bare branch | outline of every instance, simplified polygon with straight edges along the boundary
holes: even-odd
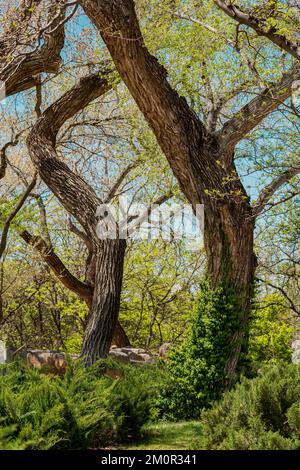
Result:
[[[85,232],[79,229],[72,221],[71,217],[69,217],[68,220],[68,224],[70,231],[79,237],[84,242],[90,252],[92,249],[92,245],[91,241]]]
[[[51,240],[49,232],[47,223],[47,219],[46,208],[43,200],[40,194],[34,193],[33,192],[32,196],[36,201],[39,208],[41,227],[42,233],[44,238],[49,245],[51,244]]]
[[[130,164],[125,168],[123,170],[117,178],[115,182],[109,191],[104,201],[104,203],[108,203],[109,202],[113,199],[116,194],[116,193],[125,179],[132,169],[134,169],[137,165],[137,163],[133,163],[131,164]]]
[[[5,95],[9,96],[36,86],[36,75],[46,72],[51,73],[56,73],[59,69],[61,61],[60,54],[64,44],[64,31],[65,5],[61,0],[55,0],[52,4],[48,13],[50,18],[48,24],[40,31],[37,39],[38,43],[34,50],[30,52],[15,52],[16,45],[9,46],[10,39],[7,34],[0,38],[0,81],[4,82],[5,86]],[[24,9],[19,12],[19,17],[14,21],[22,24],[23,15],[28,13],[28,5],[25,3]],[[8,63],[6,58],[12,55],[14,56]],[[26,30],[27,22],[22,25]],[[34,3],[39,4],[40,0],[36,0]],[[42,39],[43,45],[39,47]],[[10,47],[13,49],[9,54]]]
[[[1,148],[0,153],[0,179],[3,179],[5,175],[8,162],[7,161],[7,157],[6,153],[7,151],[10,147],[14,147],[19,143],[19,139],[21,135],[24,131],[20,131],[10,142],[8,142]]]
[[[45,111],[30,133],[28,140],[28,146],[30,155],[43,180],[57,197],[68,212],[74,216],[87,232],[89,236],[95,233],[95,227],[97,223],[95,215],[98,206],[101,202],[95,192],[87,182],[81,177],[73,172],[63,161],[59,159],[55,150],[57,133],[63,124],[91,102],[98,97],[103,95],[112,88],[112,84],[108,82],[109,71],[106,69],[103,71],[81,79],[78,84],[66,93]]]
[[[291,167],[279,175],[269,184],[263,189],[253,209],[255,216],[258,216],[264,209],[269,202],[272,197],[278,189],[289,182],[295,176],[300,173],[300,163]]]
[[[161,205],[163,204],[173,197],[173,193],[170,191],[169,193],[162,195],[151,204],[144,212],[140,217],[136,216],[132,216],[128,218],[127,223],[127,225],[131,223],[132,222],[131,226],[129,226],[128,231],[128,235],[131,235],[139,225],[141,225],[144,221],[148,219],[148,218],[156,207]]]

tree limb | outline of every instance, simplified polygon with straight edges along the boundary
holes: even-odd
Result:
[[[101,202],[92,187],[81,177],[73,172],[63,161],[58,158],[55,147],[57,134],[62,125],[69,119],[95,99],[109,91],[112,87],[108,80],[109,71],[105,69],[102,73],[94,74],[81,79],[77,85],[67,92],[44,112],[31,131],[27,142],[30,155],[40,175],[43,180],[59,200],[67,211],[74,216],[79,223],[83,226],[89,236],[95,235],[95,227],[97,222],[95,217],[97,208]]]
[[[271,113],[277,109],[280,104],[284,103],[284,101],[292,95],[292,86],[294,81],[300,78],[300,65],[296,64],[288,73],[284,74],[281,80],[272,86],[266,89],[244,106],[230,119],[225,123],[222,129],[219,133],[225,146],[232,151],[239,141],[241,140],[256,127]]]
[[[265,14],[265,18],[257,18],[250,12],[243,11],[240,7],[230,1],[218,0],[214,0],[217,6],[225,12],[230,17],[240,24],[248,26],[254,30],[259,36],[263,36],[267,38],[281,49],[289,53],[298,60],[300,60],[300,42],[296,40],[290,40],[283,36],[276,27],[270,27],[267,23],[267,14]]]
[[[90,252],[91,250],[92,252],[92,245],[91,241],[87,235],[84,231],[79,229],[72,221],[71,217],[69,217],[68,220],[68,224],[70,231],[80,238],[85,244]]]
[[[64,29],[65,7],[64,3],[60,0],[54,0],[49,11],[49,22],[40,34],[38,38],[38,44],[33,52],[27,52],[19,53],[8,62],[7,61],[8,53],[6,43],[8,41],[7,34],[0,39],[0,53],[2,47],[2,54],[0,54],[0,79],[5,85],[5,95],[9,96],[33,87],[37,84],[36,76],[41,73],[56,73],[59,69],[61,61],[60,54],[64,44]],[[42,37],[44,45],[38,47]],[[22,11],[18,21],[22,23]],[[35,1],[37,5],[41,1]],[[28,11],[28,7],[26,7],[25,11]]]
[[[24,193],[4,223],[4,227],[2,233],[0,244],[0,261],[5,250],[7,243],[7,238],[11,223],[23,206],[34,187],[36,183],[36,174],[28,186]]]
[[[93,288],[87,284],[83,283],[74,276],[71,273],[66,267],[59,257],[55,253],[53,247],[40,236],[32,236],[26,229],[19,234],[26,243],[34,248],[41,256],[59,280],[66,288],[75,293],[90,306],[92,302]]]
[[[291,167],[279,175],[269,184],[262,190],[258,198],[257,202],[253,208],[253,212],[255,216],[258,216],[264,209],[270,200],[277,190],[285,184],[289,182],[295,176],[300,173],[300,163]]]
[[[137,165],[137,163],[133,163],[131,164],[130,164],[125,168],[121,172],[105,198],[104,203],[109,203],[113,198],[116,194],[117,191],[125,179],[132,169],[134,169]]]
[[[5,175],[7,166],[7,157],[6,153],[9,147],[14,147],[19,143],[19,139],[21,135],[24,131],[20,131],[10,142],[8,142],[1,148],[0,153],[0,179],[3,179]]]
[[[204,152],[201,156],[201,162],[195,161],[203,147],[206,131],[202,123],[188,105],[187,101],[174,90],[167,79],[167,71],[147,49],[140,29],[133,0],[80,0],[80,3],[87,15],[95,25],[106,44],[120,75],[152,129],[160,146],[165,154],[176,177],[183,191],[190,202],[195,206],[199,201],[196,189],[198,185],[197,179],[190,170],[191,165],[200,164],[207,168],[208,162],[212,157]],[[190,152],[192,147],[195,152]],[[207,176],[203,181],[208,181]]]

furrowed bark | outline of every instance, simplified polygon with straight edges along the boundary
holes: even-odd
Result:
[[[44,14],[49,18],[49,32],[45,31],[43,35],[43,46],[36,46],[32,52],[25,51],[18,52],[14,58],[14,44],[11,48],[11,36],[8,31],[0,39],[0,79],[5,85],[5,95],[10,96],[17,93],[31,88],[36,85],[36,76],[41,73],[54,73],[58,72],[61,62],[61,58],[60,54],[64,46],[64,25],[65,11],[64,2],[59,0],[55,0],[51,6],[50,10]],[[13,21],[23,25],[25,29],[30,23],[31,9],[25,5],[19,11],[19,16]],[[32,2],[31,8],[36,8],[41,1],[37,0]],[[24,33],[24,29],[20,30]]]
[[[27,244],[32,246],[41,256],[61,283],[69,290],[75,293],[80,298],[85,301],[90,310],[92,306],[94,293],[94,288],[93,286],[79,280],[70,272],[55,252],[52,246],[47,243],[42,237],[31,235],[26,229],[19,234]],[[123,328],[118,320],[113,333],[112,344],[120,347],[129,346],[130,344],[129,340]],[[98,327],[101,328],[101,323]]]
[[[239,324],[231,341],[231,352],[226,362],[225,371],[229,377],[229,383],[233,382],[247,323],[253,290],[254,274],[256,262],[253,246],[254,221],[249,199],[235,169],[233,152],[236,144],[291,94],[291,84],[299,72],[292,71],[271,89],[265,91],[246,107],[220,132],[209,132],[189,107],[187,103],[170,85],[167,79],[167,72],[149,52],[144,42],[132,0],[80,0],[81,5],[102,36],[112,57],[117,69],[140,109],[153,131],[162,150],[165,154],[183,192],[194,208],[198,202],[205,205],[205,246],[208,258],[208,273],[212,287],[223,286],[226,291],[236,293],[236,306],[239,316]],[[232,140],[231,132],[235,132]]]
[[[96,211],[101,202],[94,191],[83,178],[72,172],[68,166],[58,158],[55,148],[57,134],[62,125],[69,119],[95,99],[110,90],[111,86],[107,79],[107,71],[84,78],[68,92],[47,109],[31,131],[27,142],[30,155],[43,180],[60,201],[65,208],[82,226],[92,242],[95,267],[95,272],[92,303],[81,354],[86,357],[86,363],[90,365],[99,358],[107,355],[112,341],[118,318],[124,259],[126,243],[122,240],[100,240],[97,234],[97,222]],[[118,336],[122,330],[118,328]]]
[[[117,322],[120,304],[120,300],[126,244],[125,240],[120,240],[103,240],[98,247],[99,251],[96,257],[96,271],[93,301],[90,318],[86,330],[82,350],[82,354],[85,358],[87,365],[91,365],[98,359],[107,355],[112,341],[113,334]]]

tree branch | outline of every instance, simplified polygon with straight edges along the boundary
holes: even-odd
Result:
[[[95,25],[106,44],[120,75],[152,129],[160,146],[165,154],[176,177],[184,193],[193,206],[199,202],[197,191],[199,184],[195,175],[190,170],[191,166],[195,164],[200,165],[204,168],[211,164],[212,155],[202,151],[201,161],[195,161],[201,152],[206,135],[206,131],[202,123],[188,105],[186,100],[173,89],[167,79],[167,71],[147,49],[140,29],[133,0],[80,0],[80,3],[87,15]],[[208,183],[207,175],[201,180]]]
[[[69,217],[68,220],[68,224],[70,231],[80,238],[85,244],[89,251],[92,251],[92,245],[91,241],[85,232],[79,229],[72,221],[71,217]]]
[[[74,216],[79,223],[83,226],[89,236],[94,236],[97,222],[95,217],[97,208],[101,202],[92,188],[83,178],[72,172],[64,162],[58,158],[55,147],[57,134],[63,124],[91,102],[111,89],[113,85],[108,82],[109,71],[106,68],[102,73],[94,74],[81,79],[78,84],[66,93],[46,110],[31,131],[27,142],[30,155],[40,175],[43,180],[59,200],[67,211]]]
[[[0,261],[5,250],[7,243],[7,238],[11,223],[23,206],[34,187],[36,183],[36,174],[28,186],[24,193],[6,220],[4,226],[2,233],[0,244]]]
[[[125,179],[132,169],[134,169],[137,165],[137,163],[134,163],[130,164],[120,173],[115,182],[109,191],[104,201],[104,203],[109,203],[113,198],[116,194],[117,191]]]
[[[284,101],[292,95],[292,85],[294,81],[300,78],[300,64],[298,64],[292,68],[292,70],[285,74],[279,82],[266,89],[243,107],[228,121],[224,125],[222,129],[219,133],[224,144],[228,149],[233,150],[237,143],[241,140],[267,117],[271,113],[277,109],[280,104],[284,103]]]
[[[263,36],[267,38],[281,49],[289,53],[298,60],[300,60],[300,43],[296,40],[290,40],[283,36],[276,27],[270,27],[267,23],[267,14],[265,14],[265,18],[256,18],[250,11],[249,13],[244,11],[235,4],[230,1],[218,0],[214,0],[217,6],[225,12],[230,17],[240,24],[248,26],[254,30],[259,36]]]
[[[10,142],[8,142],[1,148],[0,153],[0,179],[3,179],[5,175],[7,166],[7,157],[6,153],[9,147],[14,147],[19,144],[19,139],[21,135],[24,131],[20,131]]]
[[[50,20],[47,25],[39,34],[37,41],[38,43],[34,51],[19,53],[8,62],[6,57],[9,57],[7,43],[10,39],[6,35],[0,39],[0,53],[2,49],[0,56],[0,81],[4,82],[5,86],[5,95],[9,96],[28,89],[36,85],[36,76],[41,73],[56,73],[59,69],[61,61],[60,54],[64,44],[64,31],[65,5],[61,0],[54,0],[48,12]],[[19,18],[15,20],[22,24],[22,19],[24,15],[24,11],[19,13]],[[25,12],[28,12],[28,8],[25,3]],[[42,38],[43,46],[39,47]],[[14,54],[14,48],[10,53]],[[34,3],[39,4],[38,0]]]
[[[51,269],[55,275],[66,288],[75,293],[90,306],[92,302],[93,288],[87,284],[83,283],[74,276],[71,273],[66,267],[59,257],[55,253],[53,247],[40,236],[32,236],[26,229],[19,234],[25,242],[36,250]]]
[[[128,235],[131,235],[139,225],[141,225],[144,221],[148,219],[148,218],[156,207],[161,205],[163,204],[173,197],[173,193],[170,191],[169,193],[165,194],[162,195],[158,198],[139,216],[133,216],[129,217],[126,224],[126,228],[128,231]],[[128,225],[131,224],[130,226]]]
[[[272,197],[278,189],[289,182],[295,176],[300,173],[300,163],[291,167],[278,176],[269,184],[262,190],[257,202],[253,208],[253,212],[255,216],[258,216],[264,209]]]

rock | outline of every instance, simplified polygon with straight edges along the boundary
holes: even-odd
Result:
[[[131,365],[136,366],[145,366],[145,364],[146,364],[144,360],[132,360],[130,361]]]
[[[141,356],[141,355],[132,350],[128,350],[127,352],[128,358],[129,356],[130,361],[135,360],[142,360],[140,356]]]
[[[300,340],[295,340],[292,344],[291,346],[293,351],[292,358],[292,363],[297,364],[299,364],[300,362]]]
[[[173,343],[165,343],[161,345],[159,349],[159,356],[162,358],[167,358],[169,355],[171,349],[173,345],[171,344]]]
[[[128,352],[133,352],[137,354],[146,353],[146,350],[141,348],[129,347],[127,347],[129,346],[120,348],[123,352],[127,353]]]
[[[112,349],[114,350],[110,350],[109,355],[112,358],[118,361],[125,363],[129,363],[130,361],[130,359],[128,355],[124,352],[123,352],[119,349]]]
[[[4,341],[0,340],[0,364],[5,364],[7,360],[7,352],[6,345]]]
[[[27,363],[34,367],[34,368],[41,369],[45,368],[48,371],[60,375],[64,375],[67,366],[66,357],[65,353],[45,351],[32,350],[27,353],[26,360],[27,358]]]
[[[154,364],[156,362],[154,357],[149,354],[140,354],[139,356],[141,357],[144,362],[150,364]]]

